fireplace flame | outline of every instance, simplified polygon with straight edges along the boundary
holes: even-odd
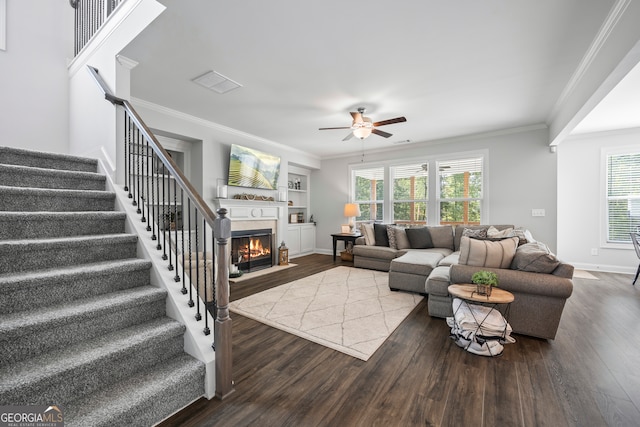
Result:
[[[247,261],[251,258],[252,259],[259,257],[269,256],[271,252],[269,248],[263,246],[261,240],[252,238],[249,243],[248,247],[246,245],[239,250],[241,261]]]

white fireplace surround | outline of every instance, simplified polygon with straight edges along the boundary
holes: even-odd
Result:
[[[275,236],[274,242],[279,242],[280,236],[284,236],[285,230],[280,230],[287,207],[287,202],[263,201],[235,199],[214,199],[214,203],[215,209],[225,208],[227,211],[227,216],[231,221],[231,231],[247,230],[249,229],[270,228]]]

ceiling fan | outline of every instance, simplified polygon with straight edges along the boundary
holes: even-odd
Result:
[[[377,127],[402,122],[406,122],[406,117],[400,117],[376,122],[372,122],[370,118],[363,115],[365,112],[365,108],[360,107],[357,112],[350,112],[353,119],[352,125],[349,127],[339,127],[321,128],[318,130],[350,129],[353,130],[342,140],[344,141],[348,140],[355,136],[361,139],[365,139],[372,133],[387,138],[393,135],[391,134],[377,129]]]

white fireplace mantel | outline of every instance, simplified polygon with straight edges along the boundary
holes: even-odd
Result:
[[[214,205],[216,209],[225,208],[227,211],[227,217],[232,221],[270,220],[278,221],[281,217],[283,210],[287,206],[287,202],[266,201],[234,199],[214,199]]]

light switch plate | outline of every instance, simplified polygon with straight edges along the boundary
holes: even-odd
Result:
[[[535,217],[544,217],[545,215],[545,209],[532,209],[532,216]]]

